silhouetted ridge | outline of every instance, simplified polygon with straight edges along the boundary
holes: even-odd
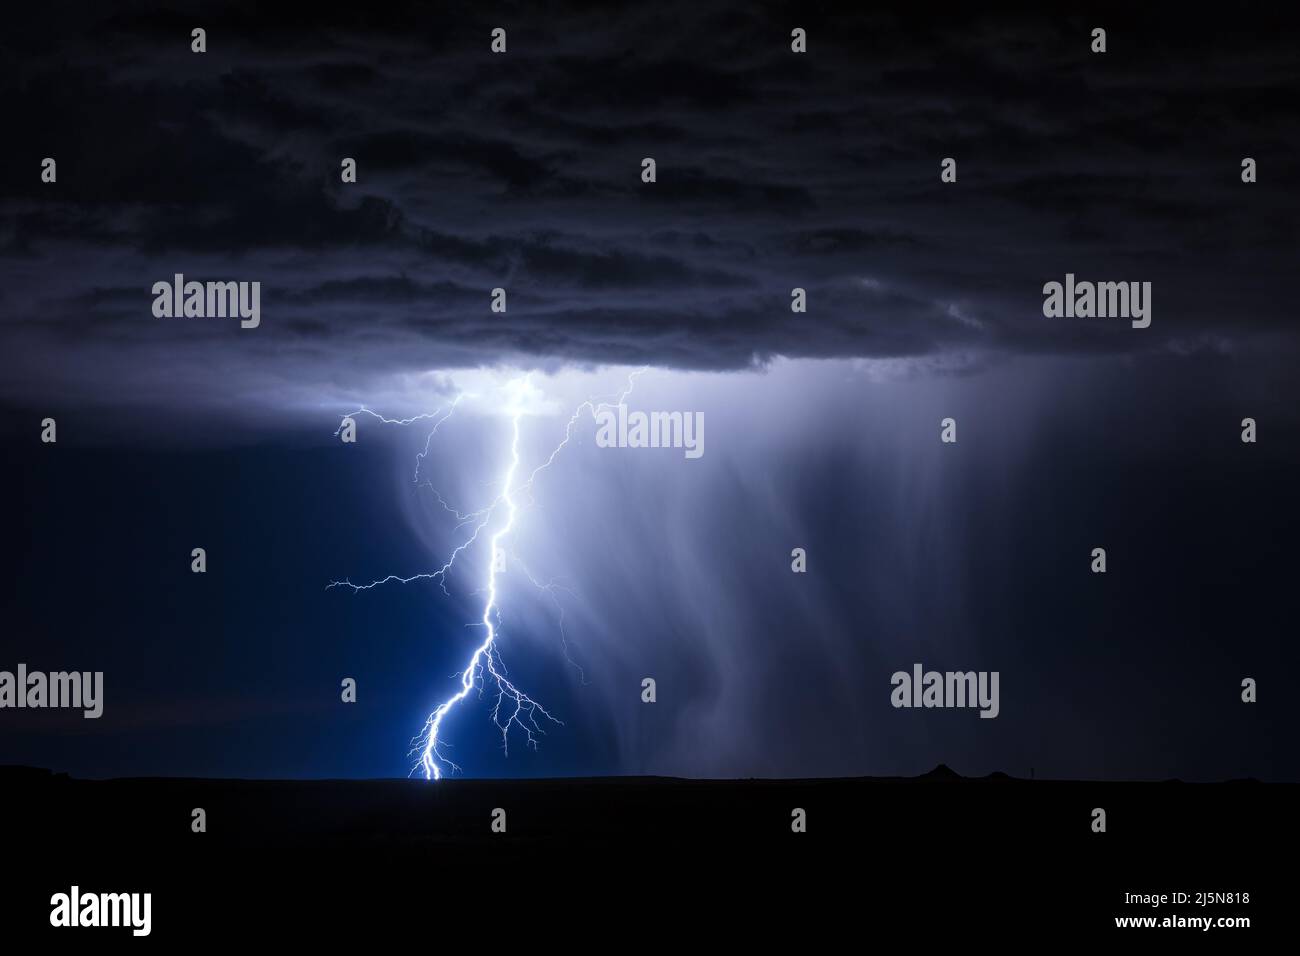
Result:
[[[961,780],[963,778],[945,764],[941,763],[932,770],[922,775],[917,779],[934,780]]]

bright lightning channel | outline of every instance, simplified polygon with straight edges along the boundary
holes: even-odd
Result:
[[[516,496],[526,492],[531,505],[533,485],[539,474],[549,467],[571,440],[574,428],[586,411],[594,417],[601,408],[621,407],[632,392],[636,378],[648,370],[644,367],[629,373],[627,384],[614,403],[591,398],[576,407],[565,428],[563,439],[521,485],[514,485],[520,466],[520,424],[525,412],[522,399],[529,386],[530,375],[510,381],[505,388],[511,399],[505,409],[511,420],[510,459],[500,483],[501,494],[483,509],[465,515],[450,506],[430,483],[426,481],[442,508],[457,518],[456,530],[473,524],[472,534],[453,550],[441,568],[404,577],[391,574],[362,586],[347,580],[331,582],[327,588],[346,587],[358,592],[393,582],[405,584],[420,580],[436,580],[446,594],[446,578],[460,556],[473,545],[503,505],[506,520],[490,535],[483,610],[479,620],[485,635],[459,676],[460,690],[434,708],[413,743],[412,754],[420,753],[416,767],[427,779],[441,780],[445,771],[457,772],[461,769],[442,752],[447,745],[441,734],[445,717],[478,687],[480,698],[489,683],[497,690],[490,715],[501,733],[503,750],[508,754],[509,732],[515,726],[524,733],[526,744],[536,750],[536,734],[545,734],[538,717],[563,726],[561,722],[519,688],[508,677],[498,649],[500,618],[498,602],[498,574],[504,567],[504,542],[512,533],[521,508]],[[370,415],[382,423],[406,426],[423,421],[435,422],[416,461],[415,479],[418,483],[420,468],[441,425],[450,418],[463,396],[458,394],[446,409],[405,419],[390,419],[364,406],[347,416]],[[556,590],[572,591],[552,581],[544,584],[515,559],[534,587],[549,594],[560,612],[559,622],[566,659],[570,660],[564,626],[563,608],[555,594]]]

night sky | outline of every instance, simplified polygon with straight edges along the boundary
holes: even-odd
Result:
[[[589,415],[532,490],[511,542],[516,558],[501,582],[499,650],[514,679],[558,718],[532,752],[515,733],[505,754],[485,702],[471,696],[447,723],[448,754],[472,777],[655,773],[714,777],[916,774],[943,762],[961,772],[1097,779],[1297,780],[1295,595],[1300,429],[1295,293],[1300,197],[1297,25],[1250,3],[1205,20],[1103,7],[1084,15],[725,6],[691,1],[616,13],[593,6],[372,5],[275,17],[254,8],[42,5],[9,13],[0,45],[0,426],[9,564],[0,596],[0,669],[104,670],[105,714],[0,710],[0,759],[92,776],[404,777],[412,740],[477,643],[485,554],[477,552],[447,578],[356,592],[325,586],[435,570],[466,535],[432,492],[463,512],[488,505],[510,450],[504,384],[531,372],[520,447],[527,471],[546,459],[585,397],[617,395],[638,367],[631,408],[704,412],[706,453],[597,448]],[[933,670],[998,670],[1001,714],[891,708],[889,675],[918,661]],[[151,286],[173,277],[262,282],[261,323],[153,316]],[[1065,278],[1152,283],[1152,320],[1044,317],[1042,286]],[[412,478],[430,429],[361,418],[355,446],[334,437],[342,416],[364,405],[396,420],[433,412],[466,391]],[[191,548],[207,548],[209,572],[190,573]],[[940,443],[940,419],[957,419],[958,443]],[[1108,53],[1089,52],[1094,26],[1108,29]],[[808,549],[808,574],[790,572],[793,547]],[[1107,548],[1107,574],[1089,572],[1092,548]],[[341,678],[357,679],[358,703],[339,701]],[[791,288],[807,289],[808,313],[791,313]],[[808,53],[790,52],[792,28],[808,30]],[[58,420],[58,444],[40,442],[44,417]],[[940,182],[942,158],[958,160],[958,182]],[[1258,680],[1259,702],[1241,702],[1242,678]],[[489,310],[492,288],[508,290],[508,312]],[[207,53],[190,52],[192,28],[207,29]],[[340,182],[342,158],[357,159],[357,183]],[[495,26],[508,30],[506,54],[488,49]],[[1241,182],[1242,157],[1258,161],[1258,182]],[[42,158],[57,159],[57,183],[41,182]],[[1242,418],[1258,421],[1258,442],[1241,442]],[[641,182],[642,158],[656,158],[657,182]],[[657,680],[657,703],[640,701],[645,676]]]

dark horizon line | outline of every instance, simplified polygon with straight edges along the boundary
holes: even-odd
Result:
[[[1209,781],[1187,781],[1177,777],[1160,779],[1101,779],[1018,777],[999,770],[976,776],[962,775],[941,762],[930,770],[914,776],[825,776],[803,777],[694,777],[641,774],[564,775],[525,777],[479,777],[461,776],[432,781],[413,777],[241,777],[153,775],[106,777],[77,777],[68,772],[21,764],[0,764],[0,782],[39,777],[48,782],[56,781],[106,783],[112,782],[243,783],[275,784],[376,783],[398,783],[416,781],[432,785],[463,783],[598,783],[613,782],[709,784],[806,784],[886,782],[994,782],[1092,784],[1167,784],[1212,785],[1239,784],[1300,785],[1300,781],[1267,781],[1254,777],[1238,777]]]

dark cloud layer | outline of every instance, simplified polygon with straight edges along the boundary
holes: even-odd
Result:
[[[778,355],[922,357],[1019,353],[1231,352],[1294,346],[1290,290],[1299,218],[1293,93],[1300,73],[1293,26],[1254,12],[1224,24],[1113,10],[1091,16],[754,8],[693,4],[648,5],[616,15],[599,6],[485,12],[475,5],[281,13],[208,6],[186,13],[134,6],[20,13],[3,38],[8,140],[0,189],[0,335],[6,402],[28,404],[59,396],[93,404],[153,400],[185,369],[185,399],[195,405],[331,380],[343,369],[358,386],[391,373],[494,363],[643,363],[691,368],[739,369]],[[1118,320],[1044,320],[1041,285],[1068,272],[1087,278],[1153,282],[1154,324],[1141,332]],[[191,278],[262,281],[262,327],[152,317],[150,285],[179,271]],[[511,295],[506,317],[489,312],[489,290],[500,285]],[[492,55],[488,33],[497,24],[509,30],[509,53]],[[1110,53],[1088,52],[1091,26],[1108,27]],[[958,158],[959,184],[940,184],[939,160]],[[790,53],[789,30],[809,30],[809,54]],[[789,312],[793,286],[809,290],[809,314]],[[341,157],[358,160],[359,183],[339,183]],[[58,159],[58,184],[39,182],[41,157]],[[1240,182],[1240,159],[1259,160],[1260,183]],[[207,28],[208,53],[189,52],[189,30]],[[658,183],[640,183],[640,159],[658,160]]]

